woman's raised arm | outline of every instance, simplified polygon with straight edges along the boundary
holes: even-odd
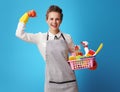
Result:
[[[20,18],[16,31],[16,36],[21,39],[28,42],[37,43],[38,38],[39,34],[39,33],[34,34],[32,33],[28,33],[24,31],[25,29],[26,24],[28,21],[30,17],[36,17],[36,12],[33,10],[30,11],[25,13],[24,13],[22,17]]]

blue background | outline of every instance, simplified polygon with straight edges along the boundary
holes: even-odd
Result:
[[[71,34],[72,37],[75,44],[80,45],[81,40],[87,40],[89,43],[89,48],[96,50],[100,43],[103,42],[104,46],[100,53],[96,57],[97,63],[98,61],[98,66],[97,70],[93,71],[87,70],[77,70],[76,75],[80,92],[120,92],[120,68],[119,70],[120,62],[119,58],[120,52],[119,48],[120,44],[120,1],[118,0],[1,0],[0,3],[0,92],[44,92],[44,78],[45,64],[35,44],[27,43],[15,37],[15,33],[18,21],[22,14],[27,11],[33,9],[37,11],[37,17],[33,19],[30,19],[26,27],[26,31],[34,33],[41,31],[41,32],[45,32],[49,29],[46,23],[45,18],[46,11],[50,5],[54,4],[58,5],[63,9],[64,17],[63,21],[60,28],[63,32]],[[84,49],[81,47],[82,51]]]

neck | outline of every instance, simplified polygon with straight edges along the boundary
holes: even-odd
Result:
[[[59,28],[58,30],[50,30],[51,33],[55,35],[56,34],[59,32]]]

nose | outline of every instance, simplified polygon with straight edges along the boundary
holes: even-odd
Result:
[[[54,24],[58,22],[57,21],[55,18],[53,21]]]

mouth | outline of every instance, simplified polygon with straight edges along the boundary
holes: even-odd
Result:
[[[57,25],[56,24],[52,24],[50,25],[54,28],[57,28]]]

